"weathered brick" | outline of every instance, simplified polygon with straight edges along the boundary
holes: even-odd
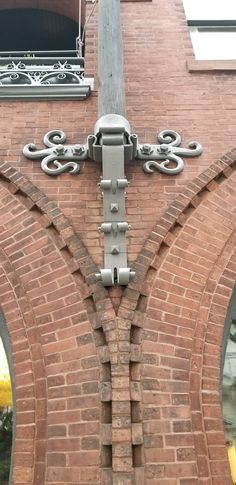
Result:
[[[1,303],[11,337],[16,378],[17,408],[16,448],[14,483],[40,485],[45,482],[126,485],[132,482],[165,485],[230,484],[227,460],[220,457],[218,448],[224,449],[219,393],[220,350],[225,316],[235,279],[235,256],[226,268],[234,243],[230,239],[235,222],[234,151],[208,166],[225,152],[225,145],[235,146],[234,84],[228,74],[213,76],[208,72],[200,75],[186,71],[186,62],[192,51],[181,0],[170,5],[161,0],[150,2],[124,2],[122,6],[126,63],[126,96],[129,120],[142,141],[154,142],[156,127],[162,131],[171,120],[172,127],[183,134],[185,147],[190,139],[199,139],[207,148],[197,161],[186,159],[187,169],[182,175],[170,178],[159,173],[149,176],[142,173],[137,162],[126,163],[125,172],[132,182],[127,191],[126,212],[133,229],[127,239],[129,264],[137,272],[135,280],[124,292],[121,288],[105,289],[95,281],[96,264],[102,268],[103,244],[96,227],[102,222],[102,204],[97,183],[101,174],[101,164],[85,161],[79,176],[74,178],[66,174],[52,180],[42,173],[38,162],[28,162],[20,155],[19,146],[34,139],[38,146],[44,133],[59,125],[67,130],[72,142],[84,141],[96,120],[97,91],[84,103],[46,101],[29,103],[1,100],[3,137],[0,155],[13,166],[1,161],[0,202],[1,245],[7,258],[1,254],[1,271],[6,272],[5,281],[0,280]],[[133,436],[138,429],[135,446],[141,446],[140,422],[143,418],[147,467],[137,467],[134,474],[131,468],[131,434],[128,427],[131,408]],[[86,31],[86,71],[96,76],[96,8]],[[103,447],[110,447],[113,438],[114,471],[104,468],[101,478],[98,451],[100,433],[104,436]],[[114,417],[102,412],[98,388],[99,374],[102,381],[102,398],[111,408]],[[62,0],[60,4],[61,13],[73,18],[72,2]],[[100,418],[111,420],[102,424],[106,432],[100,430]],[[142,59],[142,68],[136,76],[138,59]],[[47,436],[49,446],[48,463],[45,454]],[[209,468],[207,447],[214,463]],[[36,461],[32,474],[30,465],[35,456]],[[201,402],[205,418],[203,429]],[[49,419],[46,424],[46,401]],[[222,125],[222,118],[231,120]],[[25,464],[20,463],[25,452]],[[15,0],[9,0],[10,9]],[[25,331],[24,338],[18,332]]]

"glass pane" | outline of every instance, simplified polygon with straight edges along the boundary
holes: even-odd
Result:
[[[236,32],[214,32],[209,31],[207,32],[202,32],[195,28],[194,29],[190,29],[190,33],[194,50],[195,56],[197,60],[236,60]]]
[[[6,485],[8,484],[10,469],[11,459],[12,437],[12,390],[11,383],[7,361],[6,355],[4,349],[1,339],[0,340],[0,485]]]
[[[203,19],[212,20],[229,20],[236,19],[236,0],[226,0],[222,1],[216,0],[183,0],[184,7],[187,19],[190,20],[205,20]]]
[[[232,482],[236,485],[236,325],[232,323],[229,336],[227,342],[224,364],[223,370],[222,393],[222,404],[226,443],[230,465],[232,478]]]

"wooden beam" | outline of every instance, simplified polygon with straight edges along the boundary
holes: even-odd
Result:
[[[120,8],[120,0],[99,0],[99,16],[98,39],[98,76],[99,82],[98,107],[99,117],[104,115],[113,113],[125,116],[125,93],[124,78],[122,30]]]

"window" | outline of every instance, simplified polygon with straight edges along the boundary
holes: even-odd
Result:
[[[235,0],[228,0],[216,2],[215,0],[202,0],[195,2],[192,0],[183,0],[185,10],[191,38],[194,52],[196,60],[232,60],[236,59],[236,4]]]
[[[76,43],[79,30],[81,31],[81,23],[77,11],[79,3],[74,1],[74,18],[68,17],[58,12],[33,8],[13,8],[1,10],[0,15],[0,98],[47,99],[85,99],[91,93],[91,80],[84,78],[84,62],[83,51],[78,52]]]

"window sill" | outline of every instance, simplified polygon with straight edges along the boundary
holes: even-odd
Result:
[[[84,78],[84,83],[77,85],[70,84],[60,85],[42,85],[38,86],[34,85],[4,85],[0,86],[0,99],[3,100],[71,100],[85,100],[90,96],[93,85],[93,80]]]
[[[84,78],[84,58],[78,57],[76,51],[37,51],[33,52],[17,51],[11,52],[0,52],[0,99],[35,99],[39,100],[52,99],[61,99],[84,100],[91,94],[91,90],[95,87],[93,78]]]
[[[187,68],[190,73],[193,72],[212,72],[216,71],[221,72],[227,71],[236,72],[236,60],[190,60],[192,61],[187,61]]]

